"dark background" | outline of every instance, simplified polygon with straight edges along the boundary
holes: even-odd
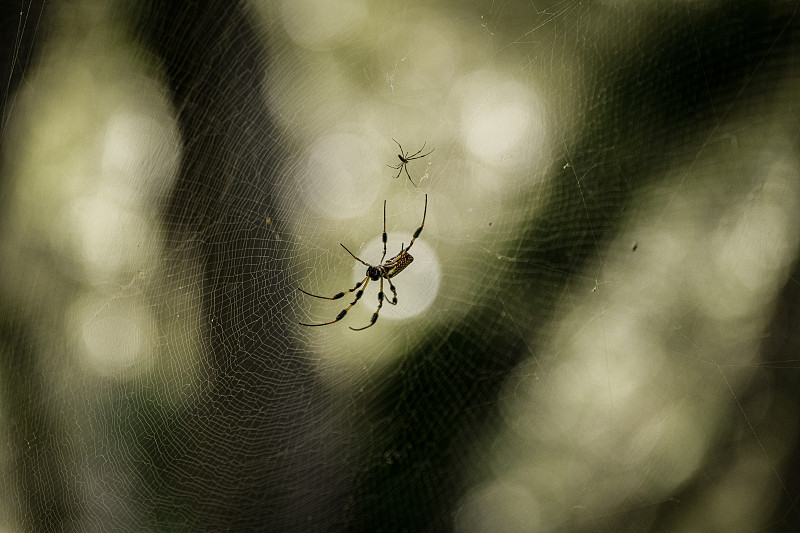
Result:
[[[163,245],[151,284],[137,292],[158,319],[153,344],[177,359],[186,345],[165,340],[180,272],[196,292],[189,304],[201,327],[179,326],[184,335],[195,335],[199,364],[192,370],[202,385],[165,402],[156,391],[173,377],[153,371],[124,379],[82,377],[71,365],[69,332],[56,333],[66,296],[36,297],[11,283],[23,276],[33,285],[87,284],[59,269],[59,254],[46,243],[32,246],[25,226],[13,222],[15,191],[27,176],[19,170],[20,145],[37,142],[11,126],[39,110],[18,104],[17,92],[35,80],[36,58],[52,53],[65,24],[57,14],[71,2],[32,3],[3,10],[3,169],[4,257],[22,253],[28,269],[9,275],[20,263],[7,263],[0,313],[0,400],[4,497],[0,523],[11,530],[224,531],[442,531],[468,529],[460,513],[466,497],[499,474],[483,459],[508,432],[501,399],[514,371],[557,338],[554,322],[565,317],[563,294],[595,274],[607,248],[631,226],[647,192],[663,186],[674,197],[692,196],[696,188],[720,190],[706,223],[715,228],[723,211],[749,199],[733,173],[723,170],[763,164],[763,154],[744,145],[779,118],[786,155],[797,149],[797,2],[730,2],[700,9],[690,3],[557,3],[547,6],[504,4],[505,16],[490,20],[498,42],[511,42],[517,26],[539,29],[520,45],[539,57],[543,42],[550,54],[537,68],[552,80],[580,79],[577,105],[545,97],[564,130],[578,132],[557,143],[544,167],[496,219],[516,222],[515,230],[496,236],[497,249],[518,251],[513,261],[493,270],[474,255],[464,258],[479,273],[481,288],[454,321],[435,321],[415,338],[396,338],[403,356],[375,370],[361,387],[343,391],[321,377],[307,344],[312,333],[296,330],[297,242],[287,222],[280,239],[261,221],[265,212],[287,219],[303,212],[290,178],[299,132],[282,132],[261,92],[266,64],[285,61],[292,45],[272,26],[259,26],[247,7],[233,2],[117,2],[109,14],[118,35],[159,68],[183,146],[175,181],[148,206],[150,216],[161,221]],[[754,372],[723,391],[725,406],[712,424],[716,436],[693,475],[660,493],[633,493],[604,507],[564,515],[562,521],[531,524],[531,530],[576,531],[665,530],[688,523],[704,529],[715,496],[721,509],[738,501],[752,502],[755,530],[800,531],[797,424],[793,421],[775,442],[759,423],[780,419],[780,405],[798,406],[798,274],[795,254],[783,285],[759,302],[765,318],[758,359],[744,366]],[[766,490],[727,500],[722,481],[741,455],[751,453],[767,458]],[[738,326],[704,317],[700,303],[664,304],[663,312],[683,315],[676,323],[712,322],[721,337]],[[736,157],[705,156],[704,149],[733,131],[741,140]],[[727,344],[687,327],[685,333],[708,353]],[[703,173],[707,163],[715,170],[672,182],[669,169],[684,166]],[[669,200],[660,205],[666,226],[682,216]],[[474,1],[459,8],[492,14],[490,7]],[[749,398],[781,398],[749,411]],[[602,490],[588,474],[586,491]],[[534,463],[540,451],[532,444],[526,452]],[[92,32],[90,19],[73,22]],[[589,169],[577,185],[575,169]],[[695,255],[686,260],[702,264],[710,259]]]

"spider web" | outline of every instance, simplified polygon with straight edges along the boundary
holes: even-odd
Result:
[[[3,16],[5,84],[2,112],[0,372],[0,527],[12,530],[217,531],[445,531],[800,530],[798,439],[800,187],[797,112],[797,2],[445,2],[373,4],[359,0],[254,2],[29,2]],[[361,332],[378,306],[377,281],[339,323],[318,328],[298,325],[331,321],[356,297],[354,292],[337,301],[309,298],[296,289],[328,297],[353,287],[366,274],[339,243],[372,265],[380,259],[384,199],[389,258],[407,244],[420,224],[427,194],[425,227],[410,252],[415,261],[394,278],[399,304],[384,303],[375,326]],[[435,152],[408,165],[417,187],[393,170],[399,148]]]

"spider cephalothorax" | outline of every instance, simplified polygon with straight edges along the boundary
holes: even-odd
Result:
[[[330,300],[337,300],[349,293],[356,292],[355,299],[330,322],[317,324],[299,323],[305,326],[322,326],[332,324],[341,320],[363,295],[367,285],[370,281],[380,281],[380,290],[378,294],[378,306],[368,325],[361,328],[349,328],[358,331],[373,326],[377,320],[385,298],[383,288],[385,279],[388,283],[393,295],[392,300],[387,300],[393,305],[397,305],[397,291],[391,280],[409,265],[414,259],[409,252],[415,241],[422,231],[424,226],[427,209],[427,195],[425,195],[425,205],[422,222],[419,228],[415,231],[408,247],[401,246],[401,251],[395,256],[384,262],[387,251],[386,212],[386,201],[384,201],[384,217],[382,238],[383,246],[383,254],[380,261],[377,265],[370,265],[356,256],[342,244],[340,244],[353,258],[367,266],[365,278],[358,282],[352,289],[338,293],[332,297],[324,297],[310,293],[298,288],[303,293],[313,297]]]
[[[373,266],[369,266],[365,274],[373,281],[377,281],[386,274],[384,272],[380,267]]]

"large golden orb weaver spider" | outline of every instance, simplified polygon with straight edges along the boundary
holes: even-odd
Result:
[[[410,177],[407,168],[408,163],[413,160],[425,157],[434,151],[435,148],[423,155],[419,155],[424,149],[426,142],[425,142],[419,151],[411,155],[407,152],[405,152],[399,142],[394,139],[391,139],[400,147],[400,154],[397,155],[401,162],[397,166],[386,165],[390,168],[398,170],[398,174],[393,178],[398,179],[404,169],[409,180],[415,187],[417,186]]]
[[[331,300],[337,300],[352,292],[358,290],[353,301],[344,309],[332,321],[318,324],[300,323],[305,326],[323,326],[335,323],[343,319],[347,313],[362,297],[367,286],[370,281],[380,281],[380,290],[378,294],[378,306],[368,325],[361,328],[349,328],[355,331],[360,331],[368,328],[375,324],[377,320],[385,299],[389,301],[384,292],[384,279],[388,282],[393,295],[392,300],[388,302],[393,305],[397,305],[397,291],[391,280],[411,264],[414,259],[409,252],[415,241],[422,231],[424,226],[427,209],[427,193],[425,199],[425,204],[422,222],[414,233],[409,245],[405,248],[401,243],[401,251],[395,256],[384,262],[387,251],[386,212],[386,201],[384,201],[383,228],[382,238],[383,246],[383,255],[377,265],[370,265],[355,255],[341,243],[340,244],[352,257],[367,267],[365,278],[357,283],[352,289],[341,292],[331,297],[326,297],[313,294],[298,288],[303,293],[316,298]]]

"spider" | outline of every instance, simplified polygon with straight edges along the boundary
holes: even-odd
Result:
[[[398,179],[404,169],[409,180],[416,188],[416,185],[410,177],[407,168],[408,163],[413,160],[425,157],[434,151],[435,148],[423,155],[417,155],[424,150],[426,142],[424,143],[422,148],[417,152],[411,155],[407,152],[404,152],[402,146],[396,140],[392,139],[400,148],[400,154],[397,155],[401,162],[397,166],[386,165],[390,168],[398,170],[398,174],[393,178]]]
[[[378,294],[378,306],[368,325],[361,328],[349,328],[355,331],[360,331],[368,328],[375,324],[377,320],[385,299],[392,305],[397,305],[397,291],[391,280],[412,263],[414,259],[409,252],[416,239],[421,233],[423,229],[427,210],[427,193],[425,199],[425,204],[422,222],[414,233],[409,245],[405,248],[401,243],[401,251],[395,256],[384,262],[387,251],[386,214],[386,201],[384,201],[383,230],[382,236],[383,248],[383,254],[380,261],[377,265],[370,265],[355,255],[341,243],[340,244],[353,258],[367,267],[365,278],[357,283],[352,289],[339,293],[331,297],[318,296],[298,288],[303,293],[316,298],[331,300],[337,300],[352,292],[358,290],[353,301],[344,309],[332,321],[318,324],[300,323],[305,326],[323,326],[335,323],[343,319],[347,313],[360,299],[370,281],[380,281],[380,290]],[[387,281],[394,297],[389,301],[384,292],[384,280]]]

